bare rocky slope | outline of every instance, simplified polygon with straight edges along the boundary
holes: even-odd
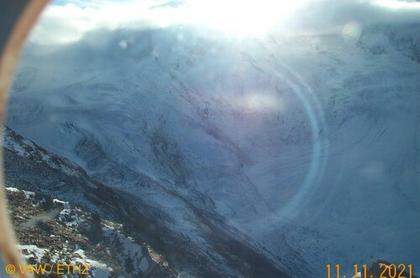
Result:
[[[32,265],[41,264],[48,264],[52,269],[47,269],[49,276],[54,277],[59,276],[54,266],[59,264],[88,265],[87,269],[79,271],[84,273],[89,272],[88,277],[108,278],[113,277],[176,277],[176,273],[170,268],[164,258],[144,242],[140,242],[127,235],[124,225],[107,220],[95,212],[87,211],[82,208],[73,206],[67,202],[52,198],[46,195],[18,189],[11,187],[6,188],[14,226],[15,226],[19,243],[19,248],[27,262]],[[38,270],[38,277],[45,277],[44,273]]]

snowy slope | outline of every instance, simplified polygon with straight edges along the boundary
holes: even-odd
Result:
[[[272,35],[266,38],[239,41],[208,36],[182,26],[146,31],[125,30],[92,32],[79,42],[54,49],[46,53],[32,44],[26,48],[9,106],[8,125],[45,148],[76,162],[95,178],[144,202],[167,215],[171,220],[166,223],[170,229],[200,244],[202,231],[197,231],[197,216],[191,215],[185,204],[206,214],[216,215],[268,250],[262,253],[291,270],[299,264],[301,272],[291,274],[305,277],[309,271],[320,273],[327,262],[339,262],[350,267],[356,261],[369,263],[381,258],[390,261],[420,263],[418,252],[420,225],[415,219],[420,217],[418,150],[418,109],[420,84],[419,25],[378,25],[364,28],[359,38],[345,37],[338,34],[291,37]],[[126,41],[126,47],[121,47],[120,41]]]
[[[282,269],[282,265],[265,256],[267,252],[240,232],[225,224],[221,217],[198,208],[190,201],[172,191],[165,190],[158,184],[143,176],[141,192],[148,196],[148,200],[144,201],[134,195],[111,188],[89,177],[82,168],[66,159],[48,151],[6,127],[4,141],[6,185],[15,191],[19,191],[28,198],[36,193],[40,200],[45,197],[51,201],[39,206],[40,212],[36,213],[27,208],[18,206],[19,200],[14,200],[14,208],[24,211],[15,213],[18,221],[28,219],[27,223],[21,224],[30,227],[43,220],[47,220],[55,217],[75,233],[88,234],[84,243],[96,246],[100,238],[104,239],[102,243],[113,255],[113,264],[119,265],[126,277],[137,277],[139,273],[147,277],[171,277],[178,275],[190,275],[202,277],[213,277],[223,275],[239,277],[288,277]],[[18,229],[22,242],[31,244],[40,241],[49,246],[45,238],[32,230],[28,231]],[[94,227],[98,222],[98,217],[105,222],[101,236]],[[142,259],[146,249],[156,264],[150,261],[146,264]],[[118,232],[109,230],[109,226],[120,225]],[[56,206],[64,208],[57,211]],[[76,244],[73,250],[79,250]],[[93,232],[88,231],[92,225]],[[42,212],[45,206],[48,211]],[[155,202],[160,201],[160,207]]]

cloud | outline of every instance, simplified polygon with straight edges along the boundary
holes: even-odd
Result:
[[[413,1],[383,0],[321,0],[317,1],[311,1],[300,10],[300,20],[296,20],[294,27],[302,30],[311,31],[328,32],[342,27],[349,23],[356,23],[361,26],[378,23],[386,23],[390,24],[420,22],[420,3]]]
[[[120,28],[163,28],[175,24],[186,24],[197,25],[217,22],[219,30],[253,29],[249,22],[242,28],[237,19],[241,17],[242,6],[241,1],[231,0],[222,1],[208,0],[174,0],[170,1],[158,0],[152,0],[136,1],[132,0],[114,1],[99,1],[95,0],[85,1],[76,0],[72,1],[65,1],[61,0],[52,3],[43,14],[31,35],[29,40],[41,45],[60,44],[74,42],[80,39],[87,32],[99,29],[114,30]],[[348,23],[356,24],[360,26],[379,22],[396,23],[420,22],[420,3],[416,1],[378,0],[307,0],[300,1],[301,5],[295,5],[294,11],[289,4],[283,6],[283,11],[277,17],[284,21],[281,28],[291,33],[308,32],[334,32],[341,29]],[[254,24],[261,22],[265,15],[259,15],[261,19],[253,18],[251,13],[244,18]],[[262,5],[276,3],[276,9],[279,10],[279,2],[266,0],[255,2]],[[235,23],[235,28],[229,28],[229,22]],[[269,7],[259,9],[265,11],[274,10]],[[206,7],[211,3],[214,9],[200,8]],[[224,15],[222,25],[219,19],[220,15]],[[220,7],[214,8],[214,3],[220,3]],[[236,5],[226,5],[228,1]],[[226,7],[229,7],[230,11],[226,13]],[[211,19],[203,22],[203,18]],[[269,16],[276,16],[274,12]]]
[[[99,29],[106,29],[113,30],[118,28],[137,27],[135,28],[160,27],[165,27],[173,21],[173,12],[174,6],[166,5],[167,1],[94,1],[68,1],[52,2],[43,13],[38,23],[31,34],[29,40],[38,44],[47,45],[55,43],[67,43],[77,41],[87,32]],[[158,9],[155,7],[159,5]]]

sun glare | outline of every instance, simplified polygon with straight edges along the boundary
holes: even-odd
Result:
[[[189,16],[194,22],[203,24],[211,28],[215,28],[227,34],[243,37],[264,35],[280,24],[294,12],[299,6],[301,1],[262,0],[257,1],[253,0],[244,1],[238,0],[213,0],[211,1],[197,0],[189,2],[188,9]]]

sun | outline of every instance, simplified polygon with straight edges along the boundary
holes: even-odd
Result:
[[[209,27],[217,29],[225,33],[241,37],[251,37],[263,35],[268,33],[292,15],[300,5],[302,1],[262,0],[212,0],[208,1],[202,0],[192,0],[187,4],[189,17],[193,22],[205,25]]]

